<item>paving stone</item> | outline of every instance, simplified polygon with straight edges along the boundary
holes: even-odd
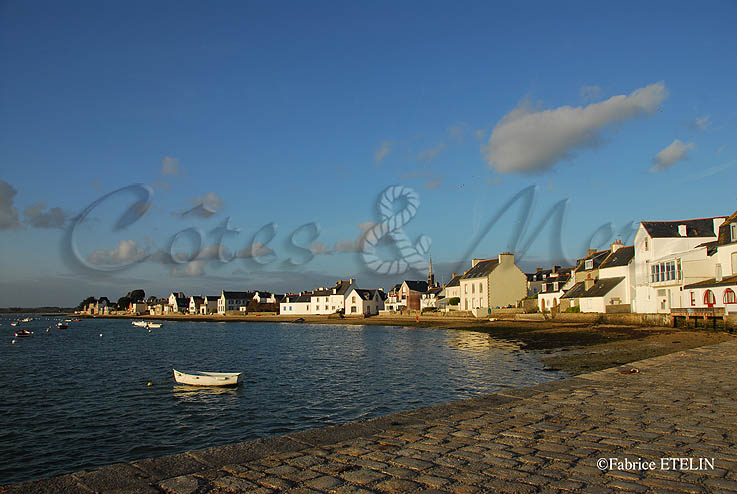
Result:
[[[347,471],[342,473],[342,476],[344,479],[354,483],[365,485],[374,482],[385,479],[386,475],[380,473],[369,469],[361,468],[362,469]]]

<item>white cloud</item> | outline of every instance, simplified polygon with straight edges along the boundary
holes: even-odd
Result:
[[[694,130],[702,132],[708,130],[711,125],[710,115],[706,115],[697,118],[690,122],[690,127]]]
[[[178,265],[172,268],[171,273],[173,276],[177,276],[196,277],[201,276],[205,274],[204,268],[207,261],[203,260],[193,260],[184,264]]]
[[[657,154],[653,160],[654,165],[650,172],[653,173],[666,169],[670,167],[677,162],[682,160],[687,159],[687,152],[695,147],[692,143],[684,143],[677,139],[675,139],[672,143]]]
[[[429,162],[433,161],[446,147],[445,143],[441,143],[431,148],[430,148],[420,152],[417,157],[420,161]]]
[[[52,208],[47,212],[43,212],[47,204],[43,201],[39,201],[34,204],[25,208],[23,212],[26,219],[26,223],[33,227],[42,228],[63,228],[66,222],[67,216],[59,207]]]
[[[595,100],[599,98],[601,93],[601,87],[594,85],[586,86],[581,87],[580,92],[580,97],[583,102],[590,102]]]
[[[223,201],[218,195],[213,192],[210,192],[203,196],[197,197],[191,202],[196,205],[189,210],[182,213],[183,216],[190,215],[206,218],[211,216],[223,209]]]
[[[109,250],[100,249],[93,252],[88,256],[88,263],[95,265],[117,265],[136,261],[142,259],[146,254],[145,250],[137,246],[135,240],[122,240],[115,249]]]
[[[525,173],[538,172],[550,168],[559,161],[571,156],[576,149],[591,146],[597,142],[598,138],[597,132],[609,125],[621,122],[654,112],[669,93],[662,81],[636,90],[628,95],[618,95],[601,102],[581,107],[562,106],[554,109],[538,111],[532,109],[528,103],[523,103],[502,118],[495,127],[487,145],[483,149],[488,165],[500,173]]]
[[[392,151],[394,145],[392,141],[383,141],[380,145],[379,149],[375,152],[374,157],[376,164],[381,163],[386,156]]]
[[[329,247],[325,244],[321,242],[313,242],[310,247],[310,251],[315,255],[326,255],[331,254]]]
[[[363,238],[367,231],[371,229],[376,223],[370,221],[368,222],[364,222],[358,225],[358,229],[362,232],[354,239],[346,238],[334,244],[334,252],[345,253],[352,253],[361,252],[361,243]]]
[[[468,123],[462,122],[458,122],[449,126],[446,130],[449,137],[454,138],[461,138],[465,134],[469,127]]]
[[[17,190],[7,182],[0,179],[0,230],[20,229],[22,226],[19,220],[17,209],[13,205],[14,197],[17,193]]]
[[[169,156],[165,156],[162,160],[161,176],[172,175],[181,175],[182,169],[178,159]]]

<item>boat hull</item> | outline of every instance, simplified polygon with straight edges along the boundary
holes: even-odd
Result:
[[[211,386],[224,387],[228,386],[233,387],[238,386],[242,380],[242,373],[228,373],[206,372],[200,372],[184,373],[173,368],[174,378],[177,383],[195,386]]]

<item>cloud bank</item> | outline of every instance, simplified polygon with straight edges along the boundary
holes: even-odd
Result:
[[[26,223],[31,226],[38,228],[63,228],[66,222],[67,216],[62,209],[56,207],[44,212],[47,204],[43,201],[39,201],[34,204],[25,208],[23,212],[26,219]]]
[[[483,151],[488,165],[500,173],[531,173],[543,171],[552,167],[559,161],[572,156],[576,149],[593,146],[599,139],[598,132],[610,125],[623,122],[637,117],[653,113],[669,93],[662,81],[636,90],[628,95],[618,95],[601,102],[578,107],[564,106],[548,110],[536,111],[526,101],[502,118],[495,127],[489,140]]]
[[[103,249],[96,250],[88,256],[88,262],[93,265],[117,265],[136,261],[142,259],[146,254],[145,250],[137,246],[135,240],[121,240],[118,246],[114,249],[108,251]]]
[[[684,143],[676,138],[672,143],[657,154],[653,160],[653,168],[651,169],[651,173],[661,171],[670,167],[677,162],[682,160],[687,159],[687,152],[695,147],[692,143]]]
[[[0,179],[0,230],[8,230],[21,228],[22,226],[19,220],[17,209],[13,205],[14,198],[17,193],[15,188],[5,181]]]

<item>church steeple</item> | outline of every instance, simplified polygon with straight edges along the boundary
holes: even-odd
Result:
[[[432,259],[430,256],[429,265],[429,271],[427,279],[428,286],[429,288],[434,287],[435,283],[435,280],[434,275],[432,269]]]

